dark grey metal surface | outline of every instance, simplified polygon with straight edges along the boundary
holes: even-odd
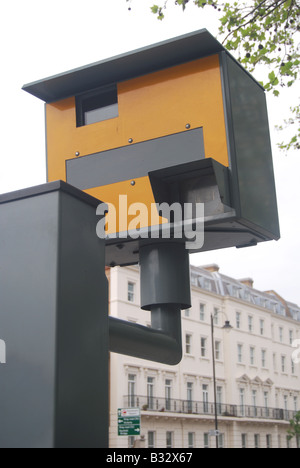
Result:
[[[149,244],[140,247],[140,269],[141,291],[141,308],[145,310],[153,310],[157,306],[172,305],[176,305],[181,309],[191,308],[190,276],[189,265],[189,254],[185,247],[185,243],[177,243],[173,241],[166,243],[156,243],[149,241]]]
[[[270,239],[279,239],[280,234],[272,155],[265,93],[261,87],[253,80],[249,76],[237,63],[224,53],[221,57],[221,64],[225,103],[225,109],[231,166],[231,182],[233,206],[236,210],[240,223],[262,235]]]
[[[56,101],[114,83],[123,81],[194,60],[206,56],[218,53],[225,50],[223,46],[205,29],[204,29],[181,36],[176,37],[166,41],[152,45],[92,64],[32,83],[24,85],[23,89],[46,102],[51,102]]]
[[[97,199],[79,190],[75,187],[70,185],[63,181],[59,180],[53,182],[32,187],[0,195],[0,204],[8,203],[20,200],[54,192],[60,191],[68,194],[96,208],[101,202]]]
[[[113,317],[109,317],[109,347],[110,351],[156,362],[162,363],[168,365],[177,365],[182,359],[181,317],[180,308],[175,311],[171,309],[171,315],[164,322],[162,327],[154,313],[152,323],[152,328],[147,327],[117,319]],[[167,312],[168,308],[164,307],[164,312]]]
[[[171,365],[176,365],[182,360],[181,310],[191,307],[190,271],[189,266],[189,255],[184,243],[172,242],[164,243],[151,241],[146,245],[140,247],[141,308],[151,311],[151,329],[135,324],[126,322],[110,317],[110,351]]]
[[[7,363],[0,366],[0,448],[99,447],[108,447],[108,384],[108,339],[107,282],[104,272],[104,243],[95,236],[95,200],[62,183],[56,183],[0,197],[0,321],[1,339],[5,340],[7,347]]]
[[[195,209],[197,203],[203,203],[205,210],[205,216],[216,216],[226,212],[231,211],[231,192],[229,180],[229,169],[211,158],[204,159],[168,167],[150,172],[149,176],[154,196],[156,203],[160,204],[166,202],[171,204],[175,202],[186,203],[191,203]],[[194,212],[192,217],[196,218]]]
[[[185,163],[199,160],[205,158],[203,131],[202,127],[195,129],[139,143],[70,160],[66,161],[66,166],[67,182],[82,190],[146,176],[152,171],[174,166]]]
[[[268,238],[254,231],[237,221],[234,212],[219,217],[217,220],[209,220],[205,221],[204,245],[200,251],[208,251],[228,248],[234,246],[241,248],[242,247],[253,245],[260,242],[268,240]],[[123,266],[137,264],[139,261],[140,246],[146,241],[141,240],[123,239],[112,239],[106,241],[106,266],[113,266],[119,265]]]

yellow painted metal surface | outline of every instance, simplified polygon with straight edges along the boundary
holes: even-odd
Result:
[[[74,158],[77,151],[82,156],[128,145],[129,138],[136,143],[184,131],[187,123],[193,128],[203,127],[205,151],[206,157],[210,157],[229,167],[219,57],[215,55],[124,82],[118,84],[118,95],[119,117],[76,128],[76,119],[75,97],[47,105],[46,110],[48,167],[48,182],[59,179],[66,180],[66,160]],[[128,196],[128,203],[143,202],[150,208],[151,203],[155,203],[148,176],[136,180],[134,187],[127,181],[87,190],[87,192],[103,201],[118,205],[118,198],[120,194]],[[144,217],[140,227],[148,226],[148,218]]]

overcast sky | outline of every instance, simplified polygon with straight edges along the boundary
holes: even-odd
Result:
[[[179,8],[170,7],[166,21],[160,22],[148,10],[155,0],[132,0],[132,11],[128,12],[128,3],[123,0],[28,0],[2,0],[0,6],[1,73],[0,152],[0,194],[46,182],[45,155],[44,107],[42,102],[21,90],[22,85],[43,78],[108,57],[205,27],[213,33],[217,33],[217,23],[213,16],[205,14],[191,5],[184,15]],[[289,115],[288,108],[298,101],[299,85],[285,92],[278,99],[268,96],[268,103],[273,150],[282,238],[279,242],[264,243],[256,247],[242,250],[230,249],[191,256],[191,262],[197,266],[216,262],[224,274],[237,278],[253,277],[256,288],[262,290],[274,289],[287,300],[300,304],[299,201],[300,152],[291,152],[287,157],[277,149],[276,143],[285,136],[273,130],[276,123],[280,123],[282,118]]]

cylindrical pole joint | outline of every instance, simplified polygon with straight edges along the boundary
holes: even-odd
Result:
[[[159,242],[146,245],[140,247],[141,300],[142,309],[151,311],[151,329],[140,325],[127,322],[110,317],[110,351],[171,365],[176,365],[182,360],[181,310],[191,307],[189,256],[184,244],[172,242],[171,244]]]
[[[184,243],[169,242],[165,243],[161,242],[148,244],[140,247],[140,264],[141,286],[141,309],[153,311],[154,315],[152,320],[157,321],[158,317],[162,317],[162,310],[164,318],[174,311],[187,309],[191,307],[190,273],[189,264],[189,255]]]

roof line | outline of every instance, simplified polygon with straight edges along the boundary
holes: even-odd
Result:
[[[51,102],[79,94],[88,90],[95,89],[110,83],[123,81],[195,60],[210,55],[216,54],[225,50],[224,46],[218,42],[212,34],[204,28],[187,34],[157,43],[94,63],[41,80],[24,85],[22,89],[46,102]]]

